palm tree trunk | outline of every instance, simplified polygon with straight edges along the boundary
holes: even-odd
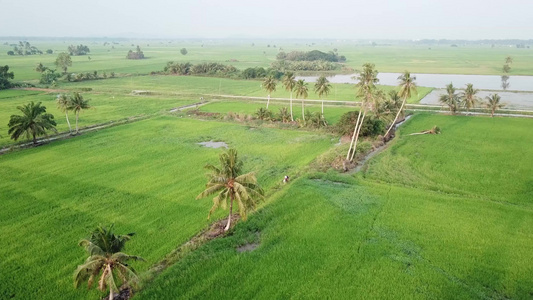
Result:
[[[290,93],[290,107],[291,121],[294,121],[293,114],[293,109],[292,94],[292,90]]]
[[[353,133],[350,145],[346,158],[347,161],[350,157],[351,152],[353,144],[354,144],[355,136],[357,132],[358,127],[360,118],[361,116],[361,111],[363,110],[360,110],[358,116],[354,129],[354,133]],[[355,149],[354,150],[355,152]]]
[[[269,105],[270,98],[270,94],[269,92],[267,100],[267,104],[266,109],[268,109]]]
[[[112,288],[110,288],[110,291],[109,298],[107,299],[112,300],[113,300],[114,296]]]
[[[69,131],[71,135],[72,134],[72,130],[70,122],[69,123],[68,113],[69,112],[65,111],[66,115],[66,120],[69,127]]]
[[[322,101],[322,117],[324,117],[324,101]]]
[[[37,143],[36,136],[35,132],[32,132],[33,140],[33,144],[36,145]]]
[[[393,127],[394,127],[397,120],[406,102],[407,97],[404,97],[404,101],[403,101],[401,106],[397,113],[395,118],[387,131],[384,136],[385,140],[386,139],[389,133]]]
[[[305,121],[304,105],[304,100],[302,98],[302,120]]]
[[[225,227],[224,231],[228,231],[230,229],[232,213],[232,209],[233,205],[234,197],[233,193],[230,192],[230,207],[228,219],[226,227]]]
[[[79,132],[78,125],[79,114],[79,111],[77,112],[76,113],[76,134],[80,133]]]
[[[364,121],[364,119],[366,115],[366,109],[365,109],[362,116],[360,124],[357,131],[356,136],[354,143],[352,157],[351,155],[350,161],[352,161],[354,159],[356,151],[357,144],[361,129],[362,125]]]

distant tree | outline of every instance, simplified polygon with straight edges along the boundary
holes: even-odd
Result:
[[[269,105],[271,94],[274,91],[276,91],[276,84],[277,84],[275,79],[273,76],[269,76],[263,81],[262,86],[262,88],[266,90],[268,93],[268,97],[266,109],[267,107],[267,110]]]
[[[41,74],[40,83],[43,84],[50,84],[54,83],[57,79],[61,77],[61,74],[55,72],[55,70],[52,70],[47,68],[47,69],[42,72]]]
[[[505,60],[505,64],[510,64],[508,65],[512,64],[513,60],[511,56],[507,56]]]
[[[53,54],[53,50],[51,49],[47,49],[46,52],[48,54]]]
[[[479,90],[473,88],[473,84],[469,83],[468,83],[464,92],[462,93],[461,94],[462,104],[466,107],[467,111],[468,112],[471,108],[475,107],[475,106],[478,101],[478,97],[475,95],[477,94]]]
[[[329,84],[329,80],[327,80],[325,76],[321,75],[317,80],[315,84],[315,92],[319,97],[319,98],[323,100],[322,97],[323,95],[327,96],[329,93],[331,88],[331,84]],[[322,101],[322,107],[321,112],[323,118],[324,115],[324,101]]]
[[[12,56],[16,55],[15,54],[15,52],[10,50],[10,51],[7,52],[7,55]]]
[[[78,134],[79,132],[78,124],[79,116],[80,111],[91,108],[92,107],[88,104],[89,100],[85,100],[81,94],[77,92],[75,92],[71,98],[70,96],[69,106],[69,110],[71,110],[75,112],[76,116],[76,130],[75,134]]]
[[[14,74],[13,72],[9,72],[9,66],[7,65],[3,66],[0,66],[0,90],[7,89],[11,87],[12,86],[10,81],[9,80],[14,78]]]
[[[79,245],[85,248],[89,256],[82,265],[78,266],[74,273],[74,284],[77,289],[82,281],[88,280],[88,288],[91,288],[95,278],[99,275],[98,286],[99,291],[104,291],[109,287],[109,295],[108,299],[113,300],[115,293],[119,293],[119,289],[117,283],[117,276],[124,286],[136,286],[139,280],[134,269],[127,262],[131,260],[139,260],[144,261],[143,257],[129,255],[122,252],[126,242],[130,240],[134,233],[130,233],[125,235],[115,235],[113,231],[113,224],[109,229],[99,226],[91,233],[89,238],[80,240]]]
[[[181,47],[180,52],[182,55],[186,55],[188,52],[186,48],[182,48]]]
[[[212,195],[217,194],[213,199],[213,205],[209,213],[209,217],[218,207],[226,208],[229,199],[230,205],[228,220],[224,230],[228,231],[230,227],[234,201],[237,200],[240,215],[245,221],[248,209],[255,208],[258,199],[264,198],[264,192],[257,183],[256,175],[252,172],[242,175],[242,170],[243,162],[238,159],[237,151],[234,149],[230,149],[226,152],[219,155],[220,167],[209,164],[204,167],[211,172],[207,174],[208,180],[205,190],[196,197],[197,200]]]
[[[509,80],[509,76],[505,75],[501,76],[501,86],[504,91],[508,89],[510,85],[508,81]]]
[[[17,107],[22,113],[22,115],[11,115],[10,120],[8,124],[9,128],[8,132],[13,140],[18,140],[23,135],[27,138],[33,137],[33,144],[37,144],[37,140],[36,137],[42,135],[46,135],[46,131],[49,130],[56,132],[55,126],[57,125],[52,114],[46,113],[46,107],[41,105],[41,101],[35,104],[32,100],[29,104]]]
[[[67,72],[68,67],[72,66],[72,62],[71,57],[68,53],[63,52],[61,53],[60,53],[56,59],[55,64],[57,67],[62,69],[64,74],[68,73]]]
[[[131,50],[130,49],[127,55],[127,59],[143,59],[145,58],[144,54],[141,50],[139,46],[137,46],[136,49],[136,51],[134,52]]]
[[[485,104],[487,108],[491,111],[491,117],[493,117],[496,110],[505,106],[505,104],[501,103],[500,104],[501,97],[497,94],[492,94],[486,97],[487,103]]]
[[[508,64],[504,64],[503,68],[503,72],[505,73],[509,73],[511,68],[510,67]]]
[[[385,134],[385,137],[387,137],[389,133],[394,126],[399,116],[402,112],[405,105],[407,99],[411,97],[412,94],[416,93],[416,76],[411,76],[410,71],[406,71],[397,78],[400,82],[400,90],[397,94],[403,99],[402,104],[398,110],[396,115],[389,128]]]
[[[283,78],[282,81],[283,85],[287,91],[290,91],[290,117],[291,121],[294,121],[293,114],[293,109],[292,94],[296,84],[295,76],[293,72],[287,72]]]
[[[296,94],[296,98],[302,97],[302,119],[305,123],[304,103],[304,98],[305,100],[308,96],[308,90],[307,83],[302,79],[301,79],[296,82],[295,90]]]
[[[39,72],[40,73],[41,73],[48,69],[48,67],[44,66],[40,61],[36,66],[35,71]]]
[[[456,88],[452,86],[454,85],[451,83],[447,85],[446,86],[446,94],[441,95],[439,99],[439,102],[445,104],[449,107],[451,114],[455,114],[458,109],[460,101],[459,95],[456,92]]]
[[[61,94],[57,96],[57,98],[56,103],[59,110],[65,113],[66,120],[68,125],[70,134],[72,134],[72,130],[70,122],[68,116],[68,111],[72,109],[71,108],[70,99],[68,95],[64,94]]]
[[[85,55],[89,53],[90,51],[89,47],[85,45],[81,44],[77,46],[71,45],[68,47],[68,51],[71,56],[76,56]]]

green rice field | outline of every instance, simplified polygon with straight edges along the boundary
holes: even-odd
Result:
[[[275,196],[272,203],[250,218],[248,222],[239,224],[231,236],[211,242],[170,268],[140,293],[139,299],[189,299],[194,298],[217,299],[325,298],[344,299],[491,299],[496,298],[529,299],[533,292],[533,260],[532,207],[533,149],[523,149],[523,142],[533,139],[531,131],[532,120],[479,118],[418,115],[402,128],[400,137],[391,147],[371,161],[366,171],[353,177],[333,174],[311,174],[299,179]],[[435,124],[442,126],[442,135],[407,136]],[[258,248],[248,252],[239,252],[236,248],[254,242]]]

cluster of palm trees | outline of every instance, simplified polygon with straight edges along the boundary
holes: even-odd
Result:
[[[33,144],[37,144],[37,136],[46,135],[47,131],[50,130],[57,133],[55,126],[57,125],[52,114],[46,113],[46,107],[41,105],[41,102],[35,103],[32,101],[29,103],[16,108],[22,112],[22,115],[12,115],[8,124],[8,132],[13,140],[17,141],[22,136],[33,140]],[[65,113],[66,118],[70,133],[72,134],[72,130],[68,115],[68,111],[73,111],[76,115],[76,129],[75,134],[79,133],[78,121],[79,119],[79,114],[82,110],[90,108],[89,100],[85,100],[81,94],[76,92],[71,96],[64,94],[58,95],[56,103],[61,111]]]
[[[65,113],[66,120],[69,127],[69,131],[72,135],[72,130],[70,122],[68,116],[68,111],[73,111],[76,116],[76,129],[75,134],[79,133],[78,121],[79,119],[79,114],[82,110],[92,108],[89,104],[89,99],[84,99],[82,95],[78,92],[74,92],[72,96],[66,94],[62,94],[58,95],[56,102],[58,107],[61,111]]]
[[[464,92],[458,93],[456,89],[451,82],[450,84],[446,85],[446,93],[440,96],[439,100],[442,104],[447,105],[451,113],[454,114],[458,111],[460,107],[465,107],[468,113],[472,108],[475,108],[477,104],[481,104],[482,100],[476,95],[479,91],[478,89],[475,89],[471,83],[467,84]],[[483,105],[491,111],[491,117],[493,117],[496,110],[505,106],[500,102],[501,98],[497,93],[490,95],[486,97],[486,103]]]
[[[282,84],[286,90],[290,92],[290,111],[291,121],[294,121],[293,106],[292,96],[294,91],[296,94],[296,98],[306,99],[308,96],[308,86],[304,79],[296,80],[294,72],[287,72],[282,79]],[[314,91],[321,98],[329,94],[331,90],[331,85],[325,76],[321,75],[317,80],[314,87],[315,87]],[[277,80],[272,76],[267,76],[261,85],[268,93],[267,104],[266,108],[268,109],[271,95],[272,92],[276,91]],[[302,99],[302,119],[305,123],[306,118],[305,115],[304,101]],[[322,119],[324,116],[324,101],[322,101],[322,107],[321,111]]]

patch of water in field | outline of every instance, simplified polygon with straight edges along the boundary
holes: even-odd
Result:
[[[501,86],[501,77],[497,75],[471,75],[449,74],[416,74],[412,73],[412,76],[416,76],[416,82],[418,86],[438,88],[444,88],[447,84],[451,83],[458,88],[464,88],[467,83],[472,83],[476,89],[495,90],[503,90]],[[506,90],[519,91],[533,91],[533,76],[509,76],[509,86]],[[399,84],[398,79],[401,73],[378,73],[379,84],[383,85],[396,86]],[[348,75],[335,75],[327,77],[331,83],[350,83],[354,84],[359,81],[353,78],[356,74],[350,74]],[[304,79],[308,82],[316,82],[318,76],[297,76],[297,79]]]
[[[209,142],[204,142],[196,143],[205,147],[212,148],[228,148],[228,145],[224,142],[219,142],[207,141]]]
[[[533,93],[528,93],[524,92],[520,93],[506,92],[500,91],[502,92],[479,91],[476,95],[480,98],[483,103],[487,103],[486,97],[492,94],[497,93],[501,98],[500,102],[505,104],[505,108],[509,109],[528,110],[533,110]],[[420,104],[442,105],[439,101],[439,97],[444,94],[446,94],[446,89],[435,89],[420,101]],[[477,107],[484,106],[479,104],[475,106]]]

